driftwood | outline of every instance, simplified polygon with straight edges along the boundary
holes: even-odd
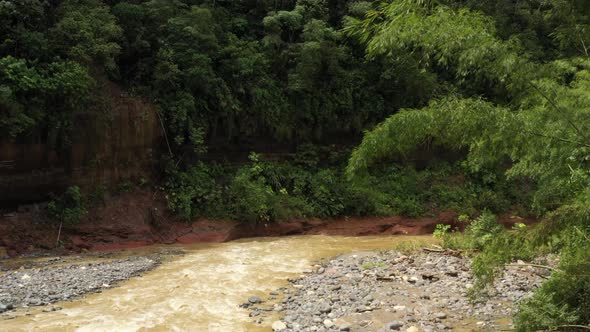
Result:
[[[395,280],[395,278],[393,277],[377,277],[376,280],[379,281],[386,281],[390,282]]]
[[[507,264],[506,266],[520,267],[529,266],[533,267],[542,268],[554,271],[559,271],[559,269],[549,266],[537,264],[521,263],[517,264]]]
[[[443,249],[439,247],[441,249],[435,248],[422,248],[423,251],[433,253],[439,253],[444,255],[461,256],[461,251],[450,249]]]
[[[554,330],[572,329],[579,329],[590,330],[590,326],[582,325],[561,325],[554,328]]]

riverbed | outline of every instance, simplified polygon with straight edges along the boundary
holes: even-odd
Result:
[[[184,250],[184,255],[173,257],[141,276],[124,281],[116,286],[103,289],[100,293],[89,294],[70,302],[58,302],[53,305],[60,310],[44,312],[45,307],[21,308],[0,317],[0,325],[4,331],[212,331],[269,331],[273,319],[266,320],[261,324],[254,323],[247,310],[239,307],[249,296],[266,297],[272,290],[289,285],[287,279],[300,277],[314,262],[340,254],[358,251],[390,249],[401,244],[409,245],[435,241],[429,236],[344,237],[332,236],[294,236],[290,237],[247,239],[224,243],[194,245],[172,248]],[[161,250],[163,247],[144,248],[142,253]]]

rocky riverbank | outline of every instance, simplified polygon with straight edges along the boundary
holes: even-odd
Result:
[[[0,313],[21,307],[29,307],[46,305],[57,302],[71,300],[84,294],[91,293],[99,293],[104,289],[112,287],[120,282],[139,275],[156,267],[161,261],[164,256],[181,254],[178,252],[152,254],[147,257],[141,256],[136,256],[120,258],[108,253],[96,255],[59,257],[34,261],[26,261],[21,264],[12,263],[9,267],[5,266],[0,271]],[[54,306],[46,310],[60,310]]]
[[[366,252],[344,255],[314,266],[304,277],[292,281],[292,287],[283,288],[271,293],[268,299],[252,297],[241,306],[248,308],[254,321],[272,323],[273,331],[392,331],[425,332],[450,330],[459,331],[495,331],[511,326],[510,318],[517,302],[530,295],[532,290],[540,285],[545,271],[525,265],[507,267],[503,274],[488,290],[489,296],[478,302],[470,301],[469,292],[474,283],[467,259],[442,253],[423,253],[407,255],[394,251]],[[280,320],[275,320],[278,312],[281,316]]]

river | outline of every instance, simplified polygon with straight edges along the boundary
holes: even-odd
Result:
[[[247,311],[238,307],[251,295],[267,297],[268,293],[280,287],[288,285],[287,278],[300,276],[315,261],[348,252],[367,250],[390,249],[399,244],[433,241],[431,236],[362,237],[305,236],[247,239],[217,244],[185,246],[186,255],[174,258],[142,276],[123,282],[117,287],[105,290],[101,293],[88,295],[72,302],[55,303],[63,310],[42,313],[41,309],[32,310],[30,315],[21,315],[14,319],[0,321],[0,330],[5,331],[230,331],[270,331],[270,321],[265,325],[254,324]],[[159,250],[155,247],[143,250]]]

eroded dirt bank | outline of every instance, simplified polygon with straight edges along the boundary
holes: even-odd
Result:
[[[38,207],[34,206],[21,207],[19,212],[11,213],[0,216],[0,257],[15,256],[33,252],[55,251],[112,250],[131,248],[160,243],[165,244],[215,243],[250,237],[296,235],[341,235],[350,236],[373,235],[412,235],[431,234],[437,224],[456,224],[456,214],[452,212],[441,212],[432,217],[418,218],[408,218],[397,216],[387,217],[342,218],[330,220],[310,219],[268,224],[248,224],[224,220],[210,220],[200,219],[193,222],[180,221],[167,211],[165,202],[159,193],[147,190],[125,193],[107,199],[91,209],[78,226],[64,228],[61,238],[63,249],[56,249],[58,226],[42,220]],[[516,222],[507,217],[502,220],[506,223]]]
[[[383,218],[352,218],[328,220],[310,219],[268,224],[246,224],[233,221],[200,219],[193,222],[185,222],[177,219],[168,212],[164,201],[158,194],[147,190],[130,193],[125,193],[108,199],[91,209],[78,226],[63,228],[61,238],[64,251],[101,250],[111,250],[131,248],[160,243],[166,244],[179,243],[184,244],[208,242],[218,243],[248,237],[294,235],[299,234],[354,235],[403,234],[415,235],[431,233],[437,223],[451,223],[454,219],[454,213],[443,213],[434,218],[406,219],[398,216]],[[11,256],[42,251],[55,251],[58,229],[57,225],[42,221],[38,208],[34,206],[22,207],[19,212],[7,214],[0,217],[0,256]]]

